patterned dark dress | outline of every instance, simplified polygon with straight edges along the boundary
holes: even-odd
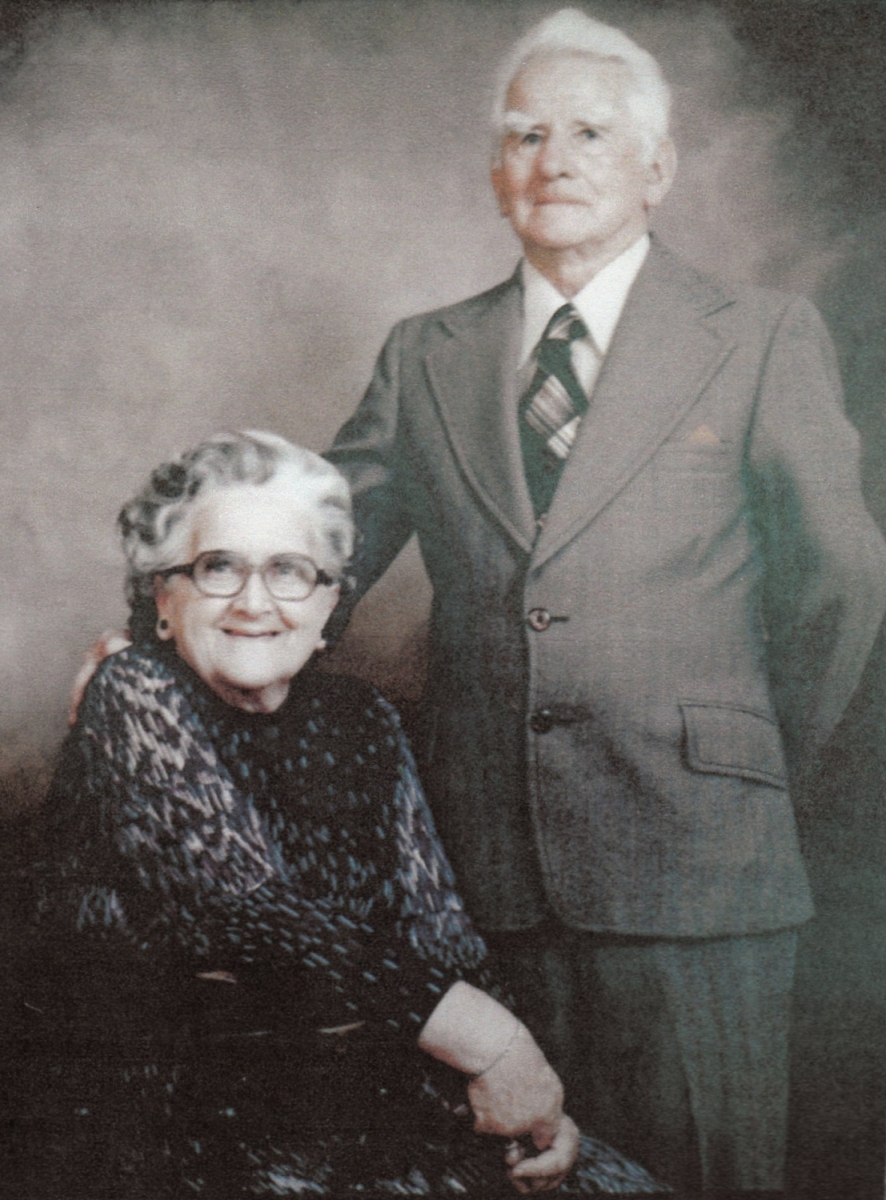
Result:
[[[129,1198],[279,1196],[515,1196],[504,1174],[502,1142],[471,1132],[463,1077],[417,1051],[417,1033],[447,988],[458,978],[495,990],[483,967],[487,951],[464,911],[437,838],[394,710],[368,684],[307,669],[294,681],[287,702],[273,715],[247,715],[216,698],[169,648],[143,645],[106,659],[88,688],[77,723],[66,741],[48,802],[44,860],[38,871],[38,932],[44,948],[31,1008],[60,1052],[47,1060],[34,1130],[42,1165],[40,1196]],[[645,1172],[591,1138],[583,1138],[581,1160],[563,1190],[569,1193],[643,1193],[657,1190]]]

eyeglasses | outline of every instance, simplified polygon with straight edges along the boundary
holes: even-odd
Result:
[[[153,573],[163,579],[179,573],[188,576],[203,595],[216,598],[232,598],[241,592],[252,574],[259,573],[268,592],[274,599],[295,601],[308,599],[318,585],[333,586],[338,581],[316,565],[310,558],[299,554],[282,554],[273,556],[259,567],[253,567],[245,557],[236,553],[219,550],[202,552],[192,563],[174,566]]]

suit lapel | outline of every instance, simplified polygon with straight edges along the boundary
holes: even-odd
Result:
[[[594,389],[591,407],[582,421],[578,437],[564,469],[546,523],[533,551],[532,567],[540,566],[597,516],[643,466],[680,421],[732,349],[704,318],[732,300],[655,246],[634,285]]]
[[[528,554],[535,536],[534,516],[523,470],[517,423],[516,375],[522,317],[522,297],[517,275],[492,294],[481,311],[452,310],[441,318],[449,337],[426,357],[427,380],[456,459],[482,504]]]

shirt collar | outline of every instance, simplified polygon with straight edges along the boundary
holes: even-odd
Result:
[[[650,243],[649,235],[645,234],[597,273],[571,301],[583,319],[600,354],[606,354],[631,287],[646,258]],[[528,361],[554,312],[566,302],[563,296],[546,277],[524,259],[522,263],[523,298],[523,333],[520,363],[524,364]]]

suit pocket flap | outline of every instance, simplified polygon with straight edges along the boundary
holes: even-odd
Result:
[[[787,773],[780,731],[774,721],[766,715],[750,710],[723,705],[681,700],[680,705],[684,721],[686,759],[690,768],[700,772],[738,776],[770,784],[782,788],[787,788]]]

